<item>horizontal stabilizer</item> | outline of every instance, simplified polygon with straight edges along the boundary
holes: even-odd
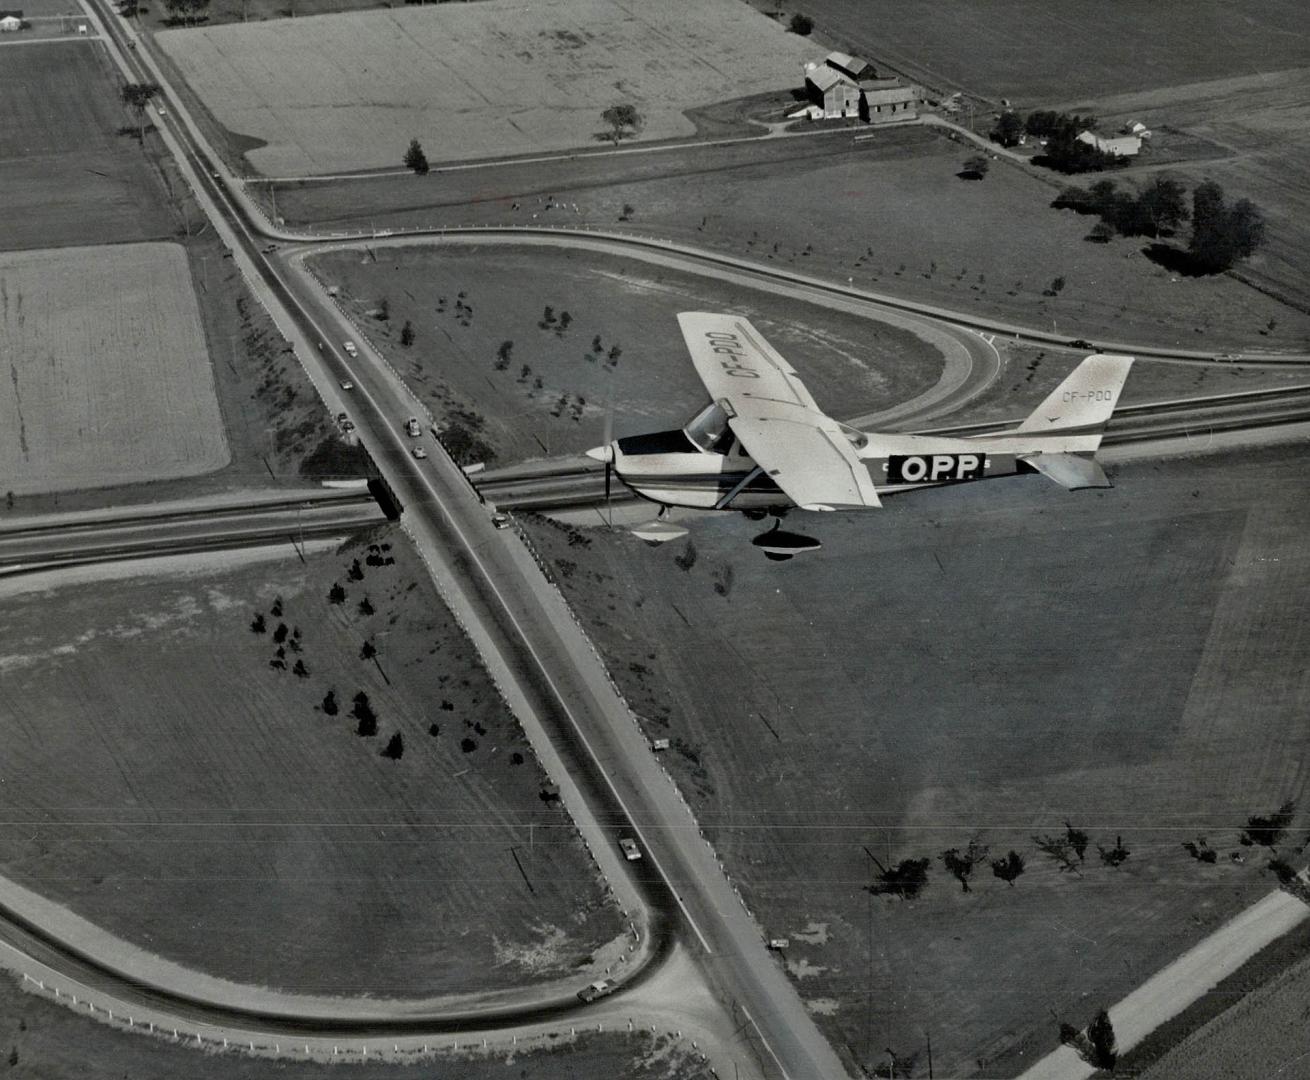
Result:
[[[1039,453],[1022,457],[1023,461],[1044,475],[1069,490],[1088,488],[1107,488],[1113,486],[1099,464],[1093,458],[1058,452],[1054,453]]]

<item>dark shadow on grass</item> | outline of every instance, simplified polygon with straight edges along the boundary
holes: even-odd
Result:
[[[1213,267],[1198,261],[1188,252],[1163,243],[1152,243],[1142,248],[1142,253],[1150,260],[1168,271],[1187,277],[1206,277],[1221,272],[1220,268]]]

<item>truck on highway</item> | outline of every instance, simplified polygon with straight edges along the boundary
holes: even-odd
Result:
[[[409,437],[416,438],[421,435],[421,427],[417,418],[411,417],[406,421],[405,428],[405,432]]]

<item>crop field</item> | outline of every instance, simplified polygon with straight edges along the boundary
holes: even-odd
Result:
[[[118,83],[102,46],[92,40],[6,47],[0,67],[0,96],[8,105],[8,117],[0,129],[0,187],[5,191],[5,213],[0,218],[0,249],[45,248],[67,244],[94,244],[160,238],[171,233],[171,221],[159,201],[149,163],[136,142],[117,133],[130,119],[118,102]]]
[[[558,226],[590,225],[676,240],[895,295],[1098,342],[1138,342],[1227,351],[1237,347],[1304,350],[1310,340],[1310,315],[1229,277],[1179,278],[1145,256],[1146,240],[1117,239],[1104,245],[1085,240],[1094,220],[1049,207],[1057,189],[999,162],[980,183],[958,177],[966,149],[921,129],[884,132],[855,146],[837,136],[793,141],[785,153],[779,143],[653,155],[629,172],[604,161],[566,164],[542,174],[539,166],[497,168],[494,175],[450,174],[409,187],[404,178],[286,189],[277,199],[292,221],[360,222],[358,207],[364,199],[380,211],[362,219],[365,226],[512,224]],[[1253,271],[1284,250],[1281,238],[1253,261]],[[1046,295],[1057,277],[1065,282],[1058,295]],[[1301,197],[1289,186],[1288,200]]]
[[[1093,96],[1305,66],[1310,55],[1304,32],[1304,6],[1297,0],[1165,0],[1147,5],[1102,3],[1097,0],[1081,0],[1055,5],[1039,0],[814,0],[805,7],[819,32],[934,87],[966,90],[995,98],[1006,97],[1022,107],[1081,96]]]
[[[1278,955],[1269,957],[1267,963],[1285,962],[1292,947],[1299,946],[1291,965],[1253,986],[1261,974],[1263,953],[1252,960],[1247,980],[1232,989],[1233,997],[1224,997],[1229,1007],[1155,1060],[1151,1067],[1137,1074],[1149,1080],[1211,1080],[1217,1076],[1234,1080],[1257,1080],[1288,1074],[1305,1059],[1304,1020],[1310,1009],[1310,959],[1306,955],[1306,933],[1300,930],[1288,935],[1286,949],[1276,949]]]
[[[515,0],[486,0],[471,4],[453,4],[163,32],[157,38],[220,125],[234,133],[267,144],[245,154],[252,167],[266,175],[297,175],[398,166],[411,138],[419,138],[433,162],[589,147],[605,129],[599,113],[615,103],[633,103],[645,120],[641,139],[694,135],[695,127],[682,113],[693,106],[794,86],[813,47],[737,0],[673,0],[655,5],[629,0],[548,0],[526,7]]]
[[[6,488],[18,494],[111,485],[211,472],[225,466],[229,457],[200,320],[183,250],[178,245],[156,243],[127,246],[58,249],[0,255],[0,343],[5,357],[0,406],[0,468]]]
[[[322,279],[341,287],[343,304],[445,426],[469,427],[499,463],[582,451],[600,442],[610,409],[617,434],[681,425],[705,403],[705,392],[694,372],[675,318],[680,310],[725,310],[747,315],[780,352],[799,368],[816,400],[846,418],[901,403],[935,384],[945,361],[938,346],[896,326],[630,260],[576,253],[472,245],[453,248],[381,247],[375,262],[348,250],[320,256],[312,264]],[[404,322],[411,321],[417,337],[408,350],[398,340]],[[384,297],[391,314],[385,322],[374,317]],[[469,425],[468,413],[476,411],[483,422]]]
[[[1238,271],[1303,307],[1310,282],[1310,197],[1303,179],[1310,160],[1310,69],[1303,69],[1181,85],[1148,92],[1123,94],[1066,103],[1068,107],[1089,109],[1105,119],[1109,129],[1139,118],[1153,128],[1175,130],[1212,144],[1217,150],[1208,160],[1183,161],[1172,169],[1183,181],[1217,180],[1231,199],[1248,198],[1257,204],[1268,218],[1267,245]]]
[[[331,552],[228,570],[67,586],[54,593],[6,588],[0,612],[0,720],[7,736],[3,783],[12,825],[0,832],[0,861],[6,874],[141,947],[215,975],[302,992],[424,998],[586,972],[591,953],[621,933],[620,921],[564,810],[538,798],[544,775],[463,633],[454,625],[401,532],[385,529]],[[359,705],[360,694],[376,730],[370,735]],[[338,604],[328,596],[335,583],[345,591]]]
[[[1217,456],[1119,465],[1113,491],[1067,494],[1039,476],[891,499],[878,514],[789,517],[787,525],[823,539],[823,551],[781,566],[765,562],[747,542],[761,527],[735,516],[701,516],[688,540],[651,550],[626,534],[589,530],[585,546],[545,523],[532,533],[650,735],[673,739],[667,762],[767,934],[792,937],[784,962],[820,1023],[848,1057],[870,1069],[886,1063],[883,1047],[923,1061],[927,1033],[939,1075],[1011,1076],[1056,1044],[1057,1017],[1081,1025],[1272,884],[1267,851],[1238,843],[1246,818],[1306,797],[1310,636],[1299,602],[1310,579],[1302,444]],[[905,859],[928,859],[926,888],[913,900],[868,891],[880,870]],[[989,849],[965,892],[940,857],[975,840]],[[1068,825],[1087,834],[1087,849],[1064,870],[1033,838],[1064,838]],[[1026,862],[1011,888],[988,865],[1014,849]],[[1210,863],[1188,856],[1185,841],[1216,852]],[[1128,857],[1115,866],[1101,856],[1121,843]]]

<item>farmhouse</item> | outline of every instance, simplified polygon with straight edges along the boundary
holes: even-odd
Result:
[[[1091,146],[1104,153],[1120,157],[1128,157],[1135,156],[1140,153],[1142,144],[1141,136],[1134,135],[1106,138],[1086,130],[1077,134],[1077,140]]]
[[[913,87],[902,86],[897,78],[879,78],[872,64],[865,60],[840,52],[831,52],[820,62],[808,62],[805,66],[805,89],[811,105],[802,112],[812,118],[858,117],[868,122],[883,122],[912,119],[917,115],[917,93]]]
[[[0,10],[0,32],[13,32],[21,30],[23,25],[23,12],[20,10]]]

